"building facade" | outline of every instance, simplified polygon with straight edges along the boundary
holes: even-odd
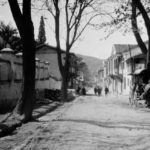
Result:
[[[60,89],[61,87],[61,83],[62,77],[59,69],[58,60],[57,51],[56,47],[51,46],[47,44],[43,44],[39,45],[36,49],[36,57],[40,59],[41,60],[47,60],[50,64],[49,75],[56,80],[61,81],[56,83],[58,83],[58,85],[51,85],[53,89],[54,88]],[[70,53],[69,70],[69,75],[68,79],[69,77],[68,83],[69,87],[74,87],[74,79],[73,81],[75,70],[75,66],[74,57],[75,57],[73,53]],[[62,61],[63,65],[65,63],[65,59],[66,55],[65,51],[62,50],[61,52],[62,54]]]
[[[109,87],[109,90],[111,93],[128,95],[130,90],[130,87],[133,81],[133,77],[132,75],[137,73],[144,69],[145,67],[146,62],[146,58],[144,54],[143,55],[138,45],[114,44],[112,47],[112,49],[111,56],[107,59],[105,61],[102,69],[98,70],[101,75],[103,71],[103,75],[104,76],[100,75],[100,80],[103,81],[103,85]]]

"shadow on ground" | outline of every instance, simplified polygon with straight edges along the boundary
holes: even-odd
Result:
[[[59,107],[63,105],[63,103],[58,101],[52,101],[48,99],[44,99],[46,100],[41,100],[37,101],[37,102],[34,108],[33,113],[33,120],[31,121],[36,121],[36,119],[45,115],[48,113],[49,113],[53,111]],[[14,122],[14,119],[11,114],[10,117],[8,117],[5,121],[1,122],[0,127],[0,137],[5,137],[3,136],[11,135],[16,128],[21,126],[22,124],[21,120],[15,120]],[[70,94],[66,102],[70,102],[74,100],[75,98],[75,96],[71,95]]]
[[[21,120],[14,118],[13,114],[12,112],[12,116],[11,114],[6,121],[0,124],[0,137],[9,136],[7,135],[12,135],[13,133],[16,129],[16,128],[21,126],[22,124]],[[62,106],[61,105],[60,103],[56,103],[52,102],[54,103],[44,104],[39,104],[36,106],[35,107],[33,113],[33,120],[35,120],[40,117],[47,114],[48,113],[55,110],[58,106]]]
[[[150,132],[150,124],[140,123],[135,122],[131,122],[125,123],[127,122],[123,123],[125,122],[114,122],[116,123],[112,122],[99,122],[91,120],[84,120],[68,119],[59,119],[57,120],[53,120],[53,121],[68,122],[83,123],[97,126],[105,128],[110,128],[123,129],[134,130],[132,129],[138,130],[142,129],[145,130],[149,130]]]

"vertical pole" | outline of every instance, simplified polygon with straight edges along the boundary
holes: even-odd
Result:
[[[130,45],[128,45],[129,49],[130,58],[131,62],[131,73],[133,73],[133,62],[134,64],[133,59],[131,53],[131,49]]]

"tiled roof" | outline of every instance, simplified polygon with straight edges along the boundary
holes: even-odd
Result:
[[[36,48],[36,51],[41,50],[41,48],[45,47],[47,49],[57,51],[57,48],[53,46],[46,44],[40,44],[42,45],[38,45]],[[62,50],[60,51],[64,52],[66,51]]]
[[[126,52],[130,50],[133,51],[131,50],[137,47],[139,47],[138,44],[114,44],[112,48],[112,54],[111,54],[112,56],[115,49],[115,54],[120,54],[124,52]],[[148,41],[143,42],[147,45],[148,43]]]
[[[128,51],[133,48],[137,47],[139,45],[129,44],[115,44],[113,45],[112,56],[113,54],[113,50],[115,50],[115,54],[120,54],[124,52]]]

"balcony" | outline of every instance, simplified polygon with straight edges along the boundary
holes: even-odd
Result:
[[[123,81],[123,75],[121,74],[110,74],[109,77],[113,79],[119,79],[117,80]]]

